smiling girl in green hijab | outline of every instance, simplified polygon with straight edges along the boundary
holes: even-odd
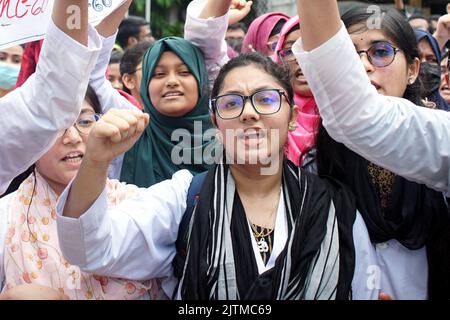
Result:
[[[142,187],[147,187],[169,178],[178,170],[187,169],[193,174],[207,170],[210,157],[204,155],[205,148],[213,142],[212,135],[205,137],[205,131],[213,127],[209,113],[208,102],[209,97],[208,78],[203,56],[200,50],[189,42],[181,38],[175,37],[168,37],[158,41],[148,50],[143,59],[143,73],[140,92],[144,105],[144,111],[150,114],[150,123],[141,137],[134,146],[125,154],[121,174],[121,180]],[[171,137],[176,129],[180,130],[176,132],[173,142]],[[182,135],[183,145],[179,142]]]

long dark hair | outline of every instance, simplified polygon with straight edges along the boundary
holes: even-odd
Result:
[[[393,42],[394,45],[401,49],[406,59],[408,66],[414,63],[415,59],[419,57],[419,50],[414,31],[404,17],[396,10],[380,11],[380,31]],[[318,173],[321,175],[334,175],[343,170],[344,166],[344,159],[338,156],[345,147],[332,139],[328,134],[320,122],[319,131],[316,139],[317,155],[316,159],[317,161]],[[367,22],[373,19],[373,12],[364,7],[358,7],[350,10],[343,14],[341,18],[347,29],[356,26],[360,26],[357,32],[363,32],[369,29]],[[406,99],[417,105],[423,105],[421,99],[421,83],[419,78],[412,84],[407,86],[403,96]]]

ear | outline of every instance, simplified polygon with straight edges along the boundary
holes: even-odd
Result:
[[[420,70],[420,66],[421,62],[420,62],[419,58],[415,58],[414,62],[410,65],[408,67],[408,74],[407,83],[410,84],[414,83],[419,75]]]
[[[138,43],[138,39],[135,37],[129,37],[127,41],[127,47],[129,47],[137,43]]]
[[[291,109],[289,121],[289,131],[295,131],[297,127],[297,122],[298,110],[299,110],[297,106],[295,105],[293,105]]]
[[[127,73],[125,73],[122,77],[122,81],[125,87],[130,91],[134,89],[136,85],[136,81],[134,77],[134,76],[131,75]]]

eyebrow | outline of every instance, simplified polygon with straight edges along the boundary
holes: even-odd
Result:
[[[176,68],[183,67],[185,67],[189,69],[187,65],[185,63],[181,62],[181,63],[175,65]],[[168,66],[165,64],[158,64],[155,68],[155,69],[158,68],[163,68]]]
[[[274,87],[276,86],[268,85],[262,85],[264,86],[260,86],[252,90],[251,89],[252,93],[262,90],[269,89],[279,89]],[[239,89],[230,89],[223,93],[222,95],[227,94],[240,94],[244,95],[244,93]]]
[[[94,110],[90,108],[83,108],[80,113],[80,115],[91,112],[95,113],[95,110]]]

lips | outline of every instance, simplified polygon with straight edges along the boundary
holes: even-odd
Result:
[[[62,161],[70,163],[76,163],[81,161],[84,155],[83,153],[78,151],[73,151],[75,152],[71,152],[65,155],[61,160]]]
[[[180,91],[169,91],[165,93],[164,93],[162,97],[165,98],[179,97],[184,95],[184,93]]]
[[[302,68],[298,68],[295,73],[294,75],[296,80],[302,84],[307,84],[307,81],[301,69]]]
[[[378,90],[382,87],[376,83],[377,82],[371,81],[371,83],[376,89],[377,90]]]

